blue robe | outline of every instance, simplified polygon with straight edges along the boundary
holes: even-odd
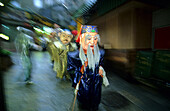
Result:
[[[87,66],[80,83],[79,88],[77,95],[78,102],[85,108],[91,109],[92,108],[98,107],[99,103],[100,105],[101,97],[101,91],[103,79],[102,78],[99,74],[99,66],[103,66],[104,53],[105,53],[103,49],[100,49],[100,58],[99,65],[95,66],[95,70],[94,72]],[[73,87],[77,87],[76,86],[79,81],[82,74],[80,71],[82,65],[81,61],[79,57],[79,50],[76,50],[76,51],[68,53],[68,70],[69,72],[73,72],[74,71]]]

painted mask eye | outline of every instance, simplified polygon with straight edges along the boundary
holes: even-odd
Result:
[[[89,37],[88,40],[91,40],[91,37]]]
[[[100,38],[99,34],[96,34],[94,37],[96,38],[93,40],[98,40],[96,41],[100,42]]]
[[[87,34],[85,37],[85,40],[91,40],[91,35]]]

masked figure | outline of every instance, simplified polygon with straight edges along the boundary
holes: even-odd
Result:
[[[89,111],[93,111],[97,110],[101,99],[101,87],[104,79],[104,81],[106,86],[109,85],[109,84],[105,75],[105,72],[103,68],[104,50],[100,49],[99,50],[98,43],[100,40],[99,33],[98,35],[97,27],[95,26],[83,25],[81,31],[83,32],[82,33],[78,38],[77,42],[81,43],[80,44],[80,49],[76,51],[68,53],[68,71],[74,71],[75,76],[73,80],[73,87],[75,87],[76,88],[75,93],[77,97],[79,105],[83,108],[88,110]]]
[[[59,40],[59,41],[54,42],[54,44],[56,48],[56,50],[54,52],[55,57],[54,58],[54,71],[58,72],[57,73],[56,77],[63,79],[64,75],[66,78],[66,79],[70,79],[70,76],[67,71],[67,54],[69,51],[73,51],[77,49],[77,48],[76,44],[71,42],[71,41],[73,37],[73,36],[69,30],[68,29],[64,29],[63,31],[58,34]]]

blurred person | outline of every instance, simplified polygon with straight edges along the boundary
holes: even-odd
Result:
[[[32,65],[30,57],[30,49],[33,49],[41,51],[42,49],[43,48],[39,46],[34,43],[32,37],[26,34],[25,31],[29,29],[26,29],[22,27],[18,26],[17,29],[19,32],[16,39],[15,38],[15,43],[16,49],[20,56],[22,65],[24,70],[25,80],[25,81],[27,84],[31,84],[33,83],[31,79],[32,79],[31,73],[32,67]]]
[[[73,70],[75,74],[72,86],[75,88],[75,98],[79,99],[78,100],[78,103],[80,108],[85,109],[89,111],[94,111],[98,110],[98,107],[100,103],[101,99],[101,94],[102,82],[106,86],[110,85],[106,77],[106,74],[103,67],[104,63],[104,53],[105,53],[103,49],[99,49],[98,44],[98,43],[100,40],[100,38],[96,26],[84,25],[82,27],[81,25],[80,35],[77,40],[77,41],[80,45],[80,49],[73,52],[69,52],[68,55],[68,70],[69,72]],[[74,106],[73,104],[73,108],[74,110]]]
[[[52,32],[50,33],[49,37],[49,41],[47,43],[47,51],[49,52],[51,59],[52,67],[54,63],[54,57],[56,56],[55,53],[56,48],[54,44],[55,41],[58,41],[59,38],[58,35],[62,30],[58,24],[54,23],[54,27],[53,25],[54,28]]]
[[[54,44],[56,48],[56,50],[54,52],[54,68],[53,68],[57,73],[56,77],[62,79],[63,79],[64,76],[67,80],[70,80],[70,76],[67,71],[67,54],[69,51],[73,51],[77,49],[77,48],[76,44],[71,42],[72,38],[73,40],[73,36],[70,31],[71,30],[65,29],[64,28],[62,32],[59,32],[59,41],[55,41]]]
[[[55,33],[55,36],[58,38],[59,35],[58,34],[62,31],[63,31],[58,24],[54,23],[54,24],[53,28],[54,26],[53,33]]]
[[[48,51],[50,55],[52,65],[54,62],[54,55],[53,54],[55,49],[54,42],[55,41],[59,41],[57,40],[59,39],[55,38],[56,34],[55,32],[51,33],[50,32],[49,38],[47,42],[47,51]]]

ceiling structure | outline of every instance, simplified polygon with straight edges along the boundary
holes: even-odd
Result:
[[[131,0],[4,0],[0,0],[6,4],[8,4],[7,7],[4,12],[10,12],[7,14],[1,13],[1,15],[0,16],[4,23],[5,22],[12,24],[20,24],[21,21],[28,26],[30,24],[35,24],[35,22],[39,25],[44,24],[42,25],[53,26],[50,24],[56,23],[65,28],[66,28],[70,25],[76,25],[76,21],[77,22],[83,23],[80,21],[76,19],[79,17],[83,17],[85,21],[86,24],[95,13],[98,16],[100,16],[105,13],[106,13],[110,10],[115,8]],[[144,2],[149,4],[156,5],[160,7],[168,7],[169,5],[170,0],[136,0],[139,1]]]
[[[53,24],[56,23],[60,25],[62,29],[64,28],[68,28],[72,30],[69,26],[75,26],[72,28],[74,28],[79,31],[77,28],[78,23],[83,24],[88,24],[88,23],[105,14],[111,10],[115,9],[121,5],[126,4],[126,2],[131,1],[133,0],[0,0],[0,2],[4,3],[4,7],[0,6],[0,32],[2,32],[6,35],[11,37],[11,39],[16,36],[16,35],[15,31],[11,31],[7,29],[11,29],[16,30],[16,26],[21,26],[29,29],[34,30],[34,28],[38,28],[39,29],[44,30],[43,28],[44,26],[53,27]],[[140,1],[149,4],[160,7],[161,8],[170,8],[170,0],[137,0],[135,1]],[[83,18],[84,22],[79,19],[80,18],[78,17]]]
[[[33,13],[39,15],[46,18],[50,21],[57,23],[62,26],[64,27],[68,27],[69,24],[73,25],[77,24],[74,22],[77,20],[76,18],[81,16],[91,8],[97,1],[98,0],[9,0],[9,3],[11,7],[21,9],[32,13],[29,13],[31,14]]]

